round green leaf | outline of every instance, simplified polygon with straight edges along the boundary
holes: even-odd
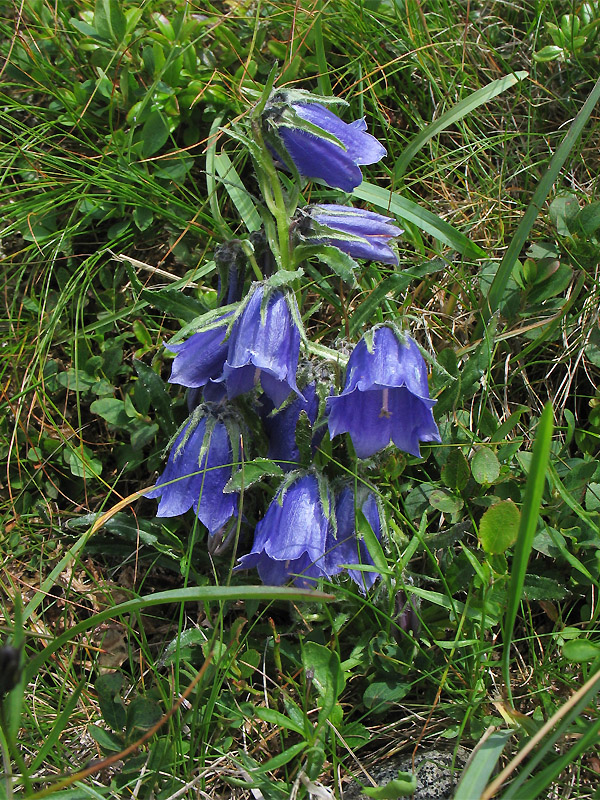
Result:
[[[497,503],[489,508],[481,518],[479,526],[479,540],[486,553],[493,554],[502,554],[516,541],[520,522],[520,511],[512,500],[505,500]]]
[[[471,469],[473,477],[479,484],[491,484],[499,477],[500,471],[500,464],[495,454],[491,448],[483,447],[476,451],[471,462]]]
[[[446,490],[441,488],[438,488],[431,492],[429,499],[430,505],[443,513],[450,514],[454,514],[461,510],[464,504],[462,499]]]
[[[600,654],[600,644],[584,639],[580,638],[566,641],[562,648],[562,654],[564,658],[570,661],[581,663],[595,660]]]

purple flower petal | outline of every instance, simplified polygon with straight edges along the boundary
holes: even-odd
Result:
[[[271,121],[276,126],[280,139],[300,174],[306,177],[321,179],[331,186],[350,192],[363,181],[360,165],[375,163],[385,156],[386,150],[375,138],[366,132],[366,124],[364,120],[358,120],[349,124],[344,122],[332,112],[319,103],[311,102],[283,102],[279,107],[276,100],[271,109]],[[340,143],[324,138],[314,131],[296,127],[298,117],[328,133],[332,134]],[[297,116],[294,126],[286,121],[286,111],[291,107]],[[279,113],[272,113],[275,108]]]
[[[224,341],[228,325],[224,324],[212,329],[194,334],[183,343],[174,345],[166,345],[167,349],[176,354],[172,367],[170,382],[191,388],[203,387],[210,379],[218,378],[221,374],[228,349],[228,343]],[[221,319],[226,320],[231,314],[226,314]]]
[[[354,491],[349,487],[345,487],[336,498],[335,510],[337,523],[337,538],[331,529],[328,537],[325,564],[326,571],[330,576],[340,573],[343,569],[341,564],[358,564],[368,566],[374,566],[374,562],[364,542],[357,537]],[[361,509],[378,540],[381,536],[381,524],[377,502],[373,494],[369,492],[362,500]],[[374,583],[380,576],[378,572],[373,572],[349,569],[348,574],[363,592],[371,588]]]
[[[321,501],[318,481],[314,475],[307,474],[292,483],[283,494],[279,493],[271,503],[264,517],[256,526],[254,545],[251,552],[240,559],[237,569],[257,567],[262,580],[280,586],[295,574],[302,573],[303,579],[295,579],[296,585],[303,585],[311,578],[325,577],[324,558],[329,522],[325,514]]]
[[[232,398],[250,390],[260,379],[264,391],[277,405],[281,405],[292,390],[300,394],[296,384],[296,374],[300,344],[300,334],[290,312],[287,299],[283,292],[274,292],[269,298],[263,319],[261,308],[265,287],[259,285],[252,294],[244,309],[234,325],[229,340],[229,345],[222,380],[226,381],[228,396]]]
[[[426,365],[415,343],[407,336],[403,342],[392,329],[384,326],[376,329],[373,335],[373,347],[370,353],[364,338],[357,344],[348,362],[345,387],[341,395],[327,399],[327,405],[329,430],[332,437],[345,432],[349,432],[358,458],[367,458],[385,447],[391,439],[401,449],[416,456],[420,455],[419,442],[440,441],[439,432],[431,410],[435,403],[429,396]]]

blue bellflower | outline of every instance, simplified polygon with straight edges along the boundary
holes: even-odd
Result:
[[[189,388],[197,388],[205,386],[209,381],[219,378],[222,373],[229,346],[225,338],[227,330],[227,319],[231,316],[231,312],[219,318],[219,325],[204,331],[196,333],[180,344],[166,344],[167,349],[176,354],[172,367],[171,375],[169,381]]]
[[[260,283],[252,292],[241,313],[235,321],[228,342],[228,349],[222,377],[226,384],[229,399],[251,390],[259,381],[265,393],[278,408],[292,391],[300,395],[296,383],[296,375],[300,345],[300,332],[290,310],[289,303],[293,303],[297,313],[296,301],[293,295],[278,291],[271,292],[266,303],[266,307],[262,308],[265,289]]]
[[[193,415],[176,439],[171,449],[166,467],[156,483],[156,487],[144,496],[151,498],[160,498],[157,517],[170,517],[180,515],[193,508],[197,516],[212,536],[218,531],[233,517],[237,517],[238,497],[237,493],[224,493],[224,489],[232,474],[233,452],[229,433],[225,424],[213,418]],[[207,436],[207,426],[210,421],[210,425]]]
[[[355,347],[349,359],[344,390],[339,396],[329,398],[327,402],[328,424],[331,437],[346,432],[350,434],[357,456],[363,460],[387,446],[391,439],[400,450],[420,457],[419,442],[440,441],[439,431],[433,417],[432,408],[435,403],[429,396],[426,364],[415,342],[409,336],[399,337],[392,328],[383,325],[372,332],[372,346],[368,346],[364,337]]]
[[[339,573],[343,570],[342,564],[356,564],[366,566],[374,566],[374,562],[363,540],[359,540],[356,530],[356,520],[354,490],[349,486],[343,489],[337,496],[335,504],[335,511],[337,523],[337,535],[330,530],[327,543],[327,551],[325,557],[325,569],[328,575],[332,576]],[[377,538],[381,538],[381,524],[379,507],[372,492],[367,493],[360,491],[359,496],[363,504],[359,507]],[[364,593],[372,587],[374,583],[380,576],[378,572],[348,569],[349,575]]]
[[[347,124],[322,104],[289,98],[293,95],[278,91],[273,97],[267,108],[268,112],[267,118],[274,127],[290,158],[301,176],[324,180],[330,186],[350,193],[363,181],[360,166],[376,163],[386,155],[386,150],[376,138],[366,132],[366,123],[363,118]],[[294,98],[301,96],[299,92],[294,92]],[[327,134],[332,135],[339,143],[332,140]],[[302,121],[307,122],[306,128],[302,128]],[[325,133],[325,137],[319,135],[319,130]]]
[[[387,242],[404,232],[392,223],[391,218],[366,210],[333,204],[321,204],[306,207],[299,212],[302,218],[307,219],[308,223],[313,220],[317,224],[314,231],[310,231],[306,237],[307,241],[321,242],[334,246],[353,257],[378,261],[389,264],[398,265],[398,257]],[[330,230],[319,230],[320,225]]]
[[[279,463],[283,469],[293,469],[300,460],[300,454],[296,441],[296,429],[300,415],[304,411],[307,415],[311,425],[315,424],[319,409],[319,400],[314,382],[307,385],[300,396],[296,397],[280,411],[273,415],[269,413],[275,408],[274,404],[263,400],[263,425],[269,441],[268,458]],[[323,429],[313,436],[313,447],[317,447],[325,433]]]
[[[241,558],[237,569],[256,568],[263,583],[267,585],[282,585],[292,578],[297,586],[311,587],[318,578],[327,577],[324,568],[324,557],[328,532],[330,524],[321,500],[318,479],[312,474],[307,474],[290,484],[285,491],[280,490],[270,505],[263,519],[257,524],[252,552]]]

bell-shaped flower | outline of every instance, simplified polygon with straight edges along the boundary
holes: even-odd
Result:
[[[171,375],[169,381],[189,388],[197,388],[205,386],[209,381],[219,378],[222,372],[228,350],[228,343],[225,339],[228,325],[227,320],[231,316],[231,312],[219,318],[216,325],[206,330],[194,334],[180,344],[166,344],[167,349],[176,354],[172,367]]]
[[[353,257],[378,261],[385,263],[398,265],[398,257],[388,244],[391,239],[404,232],[394,224],[391,218],[366,210],[333,204],[321,204],[304,207],[298,211],[300,235],[308,243],[315,242],[334,246]]]
[[[432,408],[435,403],[429,396],[426,364],[415,342],[409,336],[399,336],[391,327],[383,326],[371,331],[369,344],[365,337],[356,345],[348,362],[344,392],[327,400],[328,424],[331,437],[346,432],[350,434],[357,456],[363,460],[387,446],[391,439],[399,449],[420,457],[419,442],[440,441],[439,431],[433,417]]]
[[[374,566],[374,562],[363,539],[357,534],[356,513],[361,511],[376,537],[380,540],[382,527],[379,506],[373,493],[362,489],[358,493],[358,502],[355,503],[355,495],[353,487],[347,486],[337,495],[335,503],[336,530],[330,529],[325,557],[325,570],[329,576],[337,575],[344,569],[343,565]],[[375,571],[371,571],[348,568],[348,574],[364,593],[371,588],[380,575]]]
[[[225,423],[209,415],[200,417],[206,406],[192,415],[176,438],[171,449],[166,467],[153,489],[144,496],[151,498],[160,498],[157,517],[170,517],[180,515],[193,508],[197,516],[212,536],[218,531],[233,517],[237,517],[239,500],[236,493],[224,493],[225,486],[231,477],[234,458],[230,433]]]
[[[323,505],[331,505],[328,489],[323,490],[315,474],[308,473],[281,488],[267,510],[264,517],[256,526],[253,548],[249,554],[241,558],[237,569],[256,568],[263,583],[267,585],[282,585],[292,578],[297,586],[312,587],[316,579],[327,576],[324,567],[324,557],[329,526],[329,509]]]
[[[366,132],[366,121],[362,119],[346,124],[314,96],[299,90],[280,90],[274,94],[265,108],[264,119],[268,130],[274,130],[277,136],[300,175],[325,181],[330,186],[350,193],[363,181],[360,166],[376,163],[386,155],[386,150],[376,138]]]
[[[227,355],[221,380],[225,381],[229,399],[233,398],[252,389],[259,381],[265,393],[278,408],[292,391],[300,395],[296,382],[296,375],[300,345],[300,333],[297,322],[300,318],[294,295],[278,289],[269,293],[265,284],[256,284],[245,304],[234,322],[228,342]]]
[[[319,412],[319,399],[314,381],[305,387],[301,395],[296,397],[275,414],[271,413],[275,407],[270,401],[264,399],[262,412],[263,426],[268,437],[269,445],[267,456],[271,460],[279,462],[282,468],[288,470],[298,466],[300,459],[300,454],[296,439],[296,430],[301,413],[305,412],[311,425],[314,426]],[[317,447],[324,434],[324,428],[312,435],[312,449]]]

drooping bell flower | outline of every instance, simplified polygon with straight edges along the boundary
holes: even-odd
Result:
[[[398,265],[398,257],[388,243],[393,238],[404,232],[394,224],[391,218],[366,210],[333,204],[321,204],[304,207],[297,212],[299,220],[299,232],[302,239],[308,243],[323,243],[334,246],[353,257],[378,261],[389,264]]]
[[[249,296],[234,323],[228,341],[227,355],[221,379],[225,382],[230,399],[250,390],[260,382],[263,390],[277,408],[283,403],[292,390],[300,395],[296,382],[296,375],[300,346],[299,314],[295,298],[292,293],[282,290],[269,290],[265,284],[257,283],[251,288]]]
[[[322,98],[300,90],[276,90],[265,107],[263,118],[267,134],[272,133],[271,144],[279,155],[283,147],[300,174],[305,177],[321,179],[330,186],[350,193],[363,181],[360,166],[376,163],[386,155],[386,150],[376,138],[366,132],[366,121],[362,119],[349,123],[344,122],[323,104],[344,103],[330,98]]]
[[[269,444],[267,456],[271,460],[279,462],[282,468],[288,470],[298,466],[300,459],[300,454],[296,439],[296,430],[301,413],[305,412],[311,425],[315,424],[319,409],[319,399],[314,381],[307,385],[299,396],[295,397],[292,401],[275,414],[270,413],[276,408],[273,403],[267,400],[263,401],[262,419],[264,428],[268,438]],[[312,443],[313,448],[317,447],[324,434],[324,428],[313,435]]]
[[[357,534],[356,511],[360,510],[366,519],[376,537],[380,540],[382,527],[379,507],[374,494],[363,487],[358,490],[358,500],[355,505],[355,495],[353,487],[347,486],[337,495],[335,503],[335,512],[337,524],[336,530],[330,529],[325,558],[325,570],[330,577],[343,571],[343,565],[351,565],[374,566],[374,562],[363,539]],[[348,568],[348,573],[364,594],[381,575],[374,571],[365,571]]]
[[[374,329],[368,337],[363,337],[353,350],[348,363],[344,391],[339,395],[327,400],[328,424],[331,437],[346,432],[350,434],[357,456],[362,459],[367,458],[387,446],[391,439],[400,450],[420,457],[419,442],[441,441],[432,411],[435,402],[429,395],[426,364],[416,344],[408,335],[398,335],[392,327],[382,326]]]
[[[228,322],[231,312],[218,318],[214,326],[206,330],[194,334],[180,344],[166,344],[167,349],[176,354],[172,364],[172,369],[169,382],[177,384],[190,388],[197,388],[205,386],[208,382],[221,376],[229,346],[226,337]]]
[[[208,404],[193,413],[173,443],[165,470],[156,482],[156,487],[144,496],[151,498],[160,498],[157,517],[170,517],[180,515],[193,508],[197,516],[212,535],[224,527],[232,517],[237,517],[239,499],[236,493],[224,493],[225,486],[231,477],[234,458],[230,431],[222,420],[207,413]]]
[[[281,585],[292,579],[297,586],[308,587],[313,586],[316,579],[326,577],[324,557],[329,526],[330,509],[324,507],[324,496],[326,505],[332,506],[328,489],[323,489],[317,476],[312,473],[307,473],[288,484],[283,485],[256,527],[253,547],[250,553],[240,559],[238,569],[256,568],[263,583],[267,585]]]

